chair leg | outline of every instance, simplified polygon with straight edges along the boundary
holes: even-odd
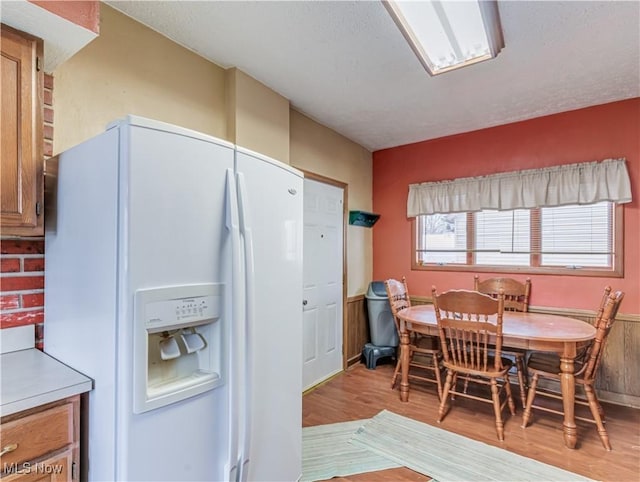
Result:
[[[502,441],[504,440],[504,426],[501,415],[500,401],[498,385],[496,378],[491,378],[491,389],[493,404],[495,415],[495,420],[497,435],[499,440]]]
[[[605,414],[603,409],[599,401],[596,396],[596,401],[598,409],[598,411],[603,422],[605,421]]]
[[[519,355],[515,357],[517,372],[518,381],[520,390],[520,395],[523,409],[526,405],[526,387],[525,370],[525,366],[523,356]]]
[[[391,383],[391,389],[394,389],[397,380],[400,372],[401,366],[401,359],[398,355],[396,366],[393,375]]]
[[[438,424],[442,421],[448,411],[449,405],[448,400],[448,396],[452,383],[453,379],[455,375],[451,369],[448,369],[442,397],[440,403],[438,413]]]
[[[507,398],[507,402],[510,410],[511,415],[515,415],[515,404],[513,400],[510,384],[509,377],[507,373],[505,376],[504,384],[505,382],[505,390]]]
[[[440,367],[440,360],[438,355],[437,354],[433,354],[432,356],[434,364],[434,369],[437,386],[437,388],[439,400],[442,400],[443,394]]]
[[[457,390],[457,381],[458,376],[456,371],[453,376],[452,384],[451,385],[450,390],[452,387],[454,391]],[[455,393],[452,393],[451,396],[451,400],[455,400]]]
[[[597,426],[597,431],[603,445],[607,451],[611,451],[612,449],[607,432],[605,428],[600,413],[599,408],[599,403],[596,396],[592,386],[586,383],[584,386],[585,391],[589,404],[590,409],[594,419]]]
[[[528,393],[527,401],[524,410],[522,423],[521,427],[526,428],[531,417],[532,412],[532,408],[533,402],[535,398],[535,391],[537,386],[539,375],[535,372],[529,386]]]
[[[398,352],[396,367],[395,367],[391,385],[391,388],[394,389],[396,383],[401,371],[401,359]],[[413,357],[413,353],[414,352],[410,351],[409,358],[409,363],[411,363]]]

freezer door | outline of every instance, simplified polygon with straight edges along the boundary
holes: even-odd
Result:
[[[247,360],[247,416],[244,427],[244,473],[241,478],[252,481],[281,480],[297,480],[301,474],[302,330],[302,244],[303,178],[299,172],[276,161],[239,149],[236,153],[241,224],[244,241],[252,240],[252,249],[245,249],[246,273],[254,278],[247,281]]]
[[[156,481],[167,480],[222,480],[228,453],[228,404],[226,362],[228,354],[231,295],[231,249],[229,232],[226,227],[227,170],[233,169],[233,147],[182,130],[172,131],[161,125],[148,124],[121,126],[123,141],[121,145],[121,234],[121,271],[118,358],[118,462],[116,475],[118,480]],[[136,293],[170,287],[177,289],[195,285],[216,285],[222,298],[220,310],[211,326],[222,333],[207,340],[212,359],[221,360],[220,375],[225,382],[202,393],[141,413],[135,413],[133,399],[133,363],[135,334],[145,327],[135,326],[134,302]]]
[[[116,329],[118,272],[117,268],[118,224],[118,132],[112,130],[91,139],[59,155],[56,216],[47,216],[45,239],[45,350],[52,356],[94,380],[94,389],[88,394],[90,411],[85,423],[90,436],[97,434],[90,442],[90,448],[97,456],[91,458],[91,470],[100,476],[91,480],[115,480],[114,463],[116,451],[114,421],[116,414],[115,390],[117,354],[115,350],[118,334]]]

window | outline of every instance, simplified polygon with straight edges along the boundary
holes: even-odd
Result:
[[[520,209],[503,211],[489,210],[467,213],[421,215],[416,217],[414,269],[434,269],[509,272],[541,272],[562,274],[622,276],[622,206],[608,201],[587,205],[572,205],[534,209]]]
[[[419,231],[422,235],[418,241],[418,258],[421,263],[428,264],[433,263],[442,265],[447,264],[465,264],[466,260],[467,231],[466,227],[467,215],[462,213],[454,214],[435,214],[418,217]]]
[[[487,210],[478,212],[473,215],[475,226],[474,235],[475,251],[475,264],[491,266],[495,265],[500,266],[527,266],[529,262],[529,256],[531,243],[530,236],[530,210],[519,210],[503,211]]]
[[[611,268],[614,251],[613,240],[613,203],[607,202],[603,202],[585,206],[565,206],[540,209],[541,221],[541,265],[556,266]]]

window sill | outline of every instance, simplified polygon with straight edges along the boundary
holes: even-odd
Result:
[[[492,273],[527,274],[559,275],[566,276],[599,277],[614,278],[622,278],[624,274],[622,269],[615,270],[605,269],[584,268],[578,269],[569,269],[557,267],[532,267],[524,266],[520,267],[512,266],[459,265],[451,264],[440,265],[434,264],[426,264],[424,265],[413,262],[412,265],[412,271],[442,271],[453,272],[457,271],[464,272],[488,272]]]

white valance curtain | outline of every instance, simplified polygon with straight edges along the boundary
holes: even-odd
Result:
[[[525,209],[573,204],[588,204],[604,201],[613,201],[617,203],[627,203],[632,201],[630,180],[624,158],[573,164],[490,175],[410,185],[407,206],[407,217],[413,217],[426,214],[468,212],[483,210],[502,210]]]

